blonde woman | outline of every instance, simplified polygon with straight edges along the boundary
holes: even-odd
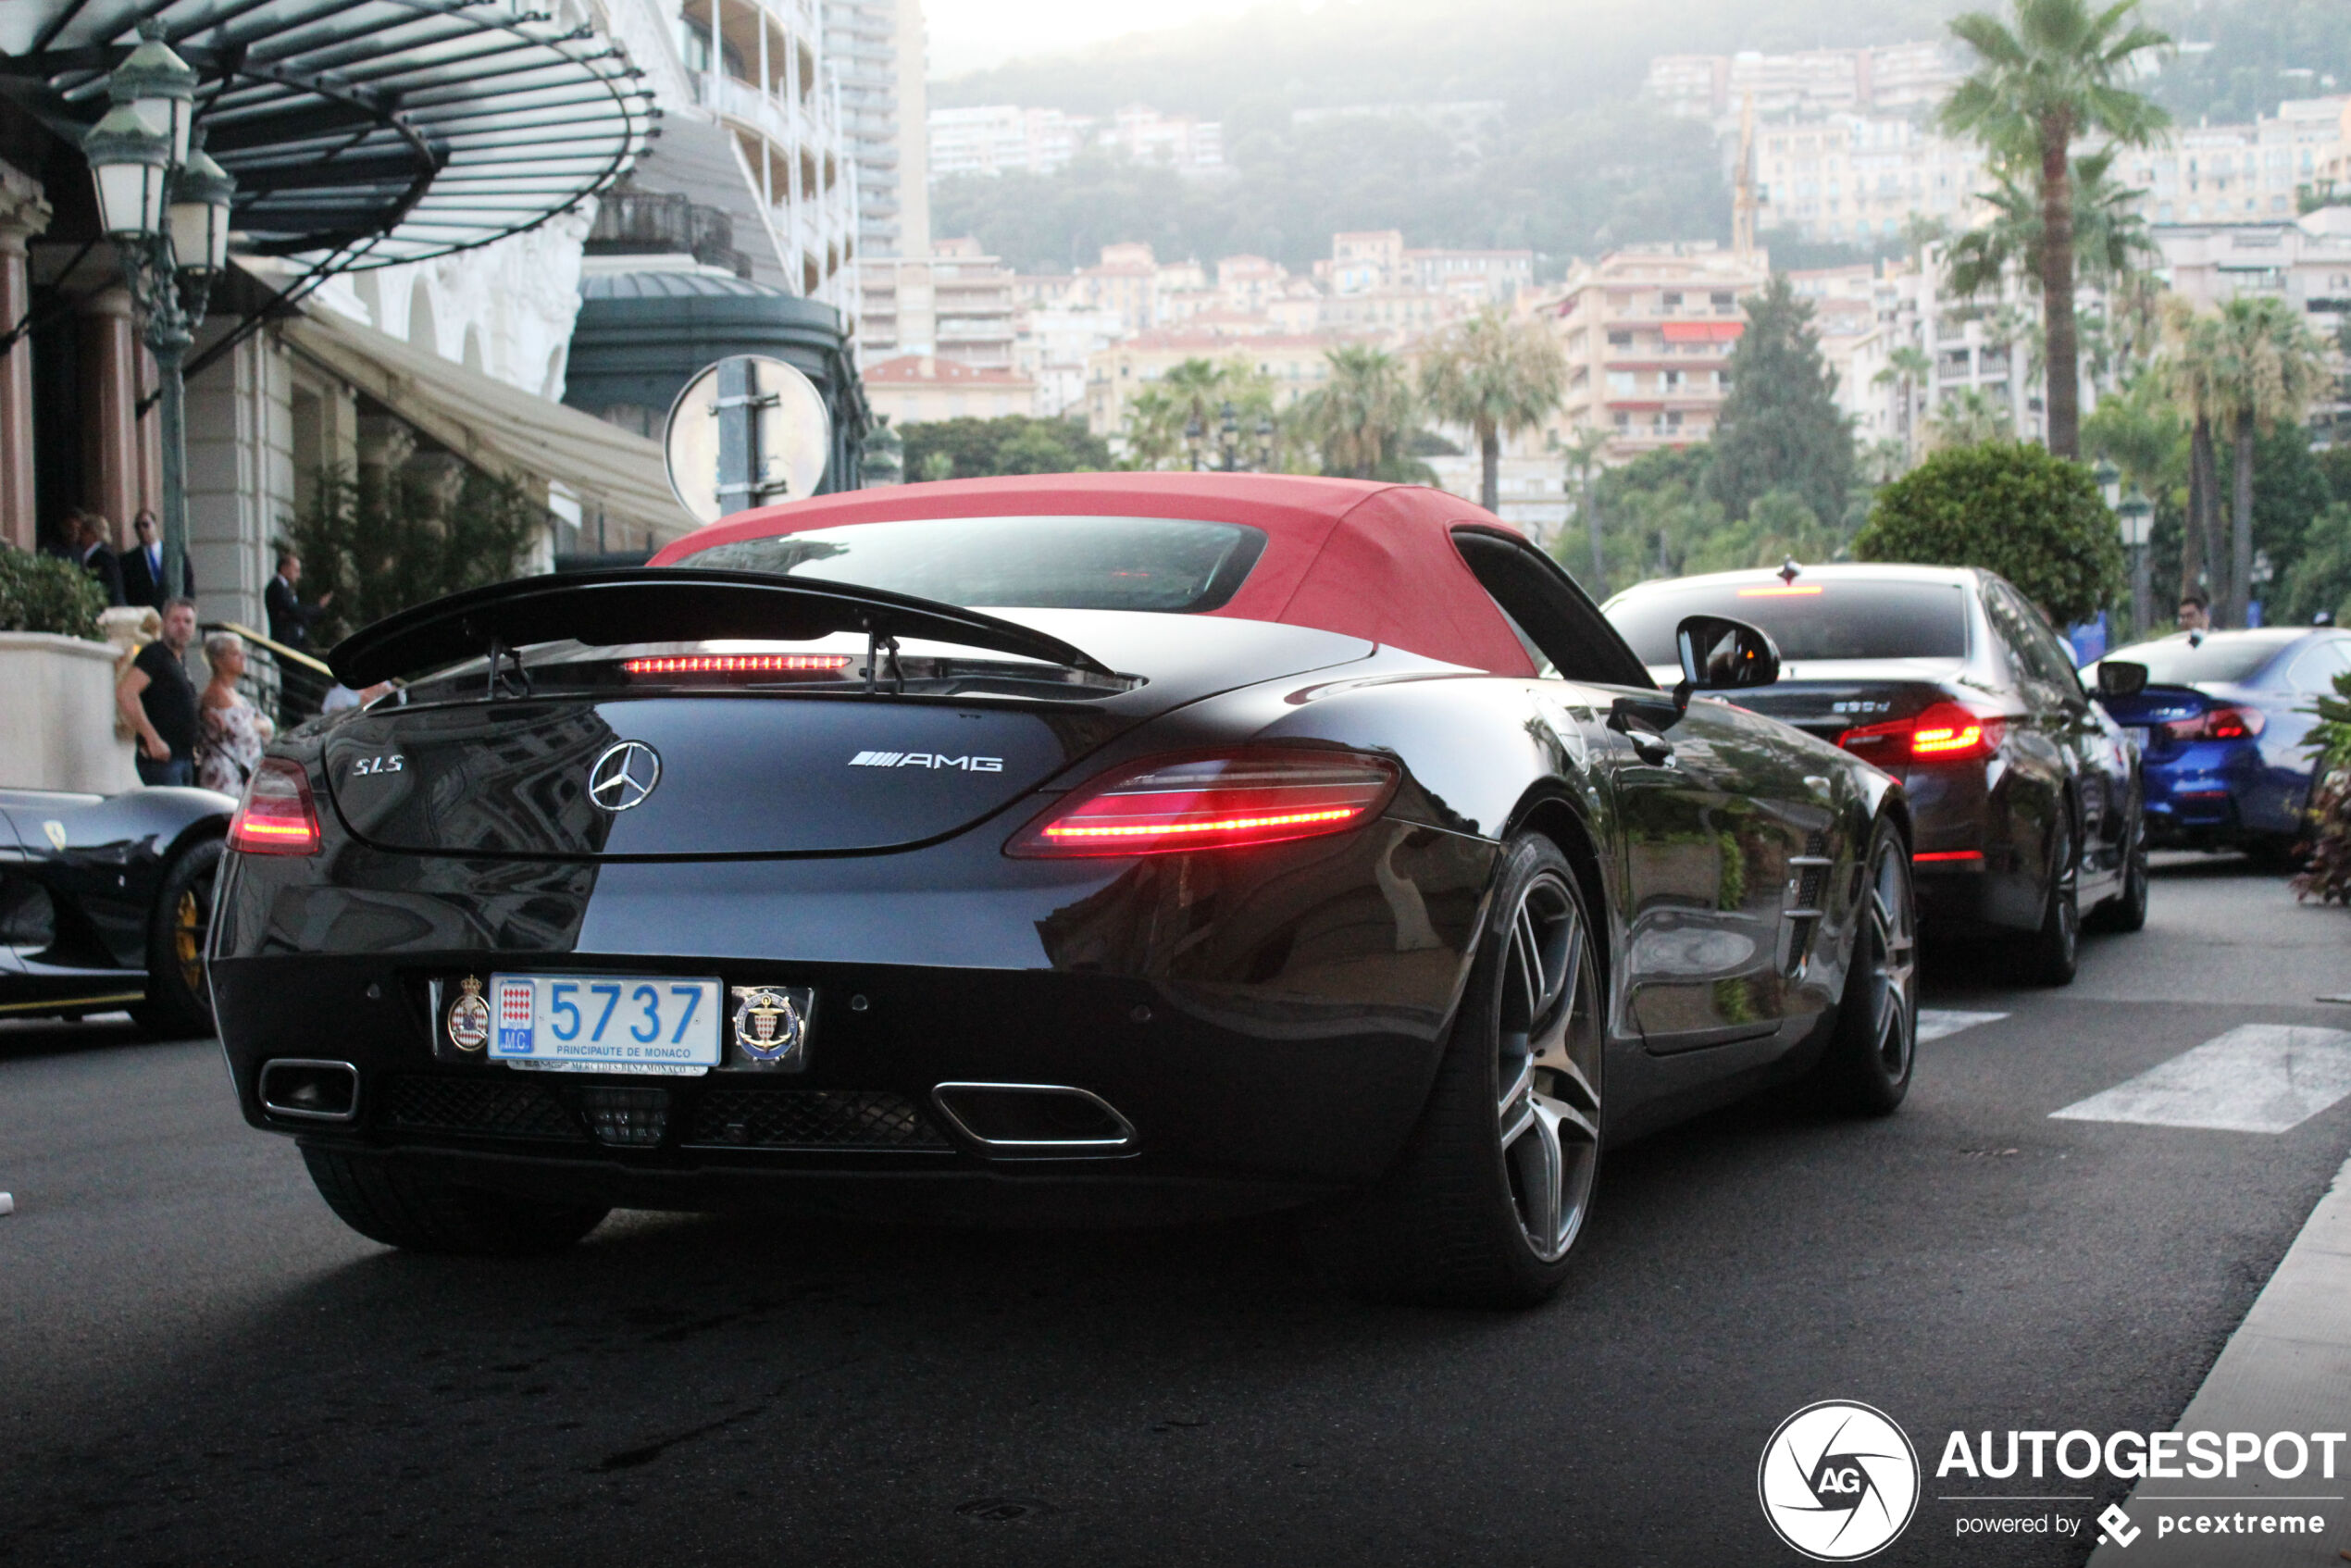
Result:
[[[275,728],[271,722],[241,695],[236,684],[246,669],[247,654],[243,640],[234,633],[218,632],[205,637],[204,647],[212,676],[199,701],[202,731],[197,782],[201,787],[240,796]]]

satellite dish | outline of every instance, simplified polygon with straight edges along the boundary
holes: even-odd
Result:
[[[679,504],[703,525],[756,506],[814,495],[825,475],[832,444],[831,420],[823,395],[808,377],[789,363],[767,356],[743,355],[721,360],[697,372],[677,397],[666,419],[663,439],[668,480]]]

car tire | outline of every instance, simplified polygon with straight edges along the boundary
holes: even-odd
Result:
[[[484,1191],[417,1166],[334,1149],[305,1146],[302,1154],[317,1192],[341,1220],[363,1236],[402,1250],[430,1253],[498,1257],[526,1257],[557,1252],[579,1241],[610,1213],[606,1205],[556,1203]]]
[[[1917,913],[1908,841],[1895,822],[1881,817],[1872,828],[1865,865],[1866,876],[1845,984],[1829,1043],[1814,1074],[1829,1102],[1856,1114],[1883,1116],[1901,1105],[1912,1079],[1917,1039]]]
[[[1421,1121],[1399,1163],[1374,1190],[1326,1227],[1322,1238],[1357,1291],[1381,1300],[1493,1308],[1526,1307],[1546,1300],[1563,1281],[1596,1186],[1601,1142],[1600,1090],[1606,1014],[1594,923],[1575,871],[1554,841],[1530,833],[1513,840],[1504,852],[1489,921]]]
[[[133,1019],[144,1031],[161,1038],[211,1037],[215,1029],[205,967],[216,878],[223,853],[223,840],[210,837],[181,848],[167,864],[148,921],[146,999],[132,1009]]]
[[[2147,915],[2150,893],[2150,875],[2147,848],[2143,834],[2136,834],[2125,865],[2122,890],[2116,897],[2097,908],[2088,923],[2099,931],[2121,934],[2133,933],[2143,929]]]
[[[2054,988],[2071,985],[2077,973],[2081,918],[2079,904],[2079,866],[2071,810],[2061,802],[2059,807],[2058,840],[2052,853],[2049,879],[2041,926],[2026,942],[2026,967],[2031,977],[2039,984]]]

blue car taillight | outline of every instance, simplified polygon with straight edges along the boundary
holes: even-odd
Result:
[[[2245,739],[2259,735],[2266,724],[2266,717],[2256,708],[2232,704],[2215,707],[2202,714],[2186,718],[2163,723],[2157,728],[2164,738],[2176,740],[2223,740]]]

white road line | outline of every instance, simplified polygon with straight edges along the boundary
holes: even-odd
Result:
[[[2052,1113],[2053,1119],[2114,1122],[2277,1134],[2283,1133],[2351,1094],[2351,1033],[2327,1028],[2255,1024],[2241,1026],[2108,1089]]]
[[[1921,1008],[1917,1019],[1917,1040],[1922,1043],[1949,1037],[1971,1027],[2001,1020],[2010,1015],[2004,1012],[1978,1012]]]

